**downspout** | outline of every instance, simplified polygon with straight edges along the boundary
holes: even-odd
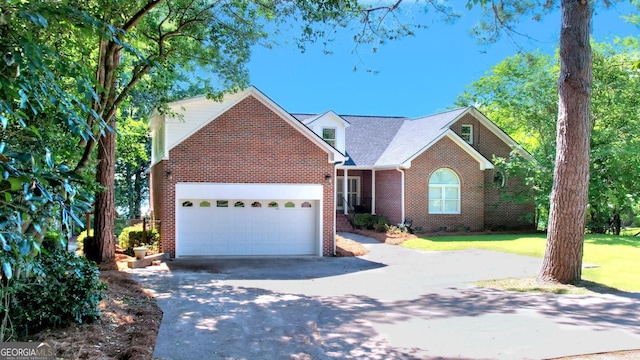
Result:
[[[333,180],[334,178],[333,187],[333,191],[332,195],[334,199],[334,207],[332,216],[334,217],[333,232],[333,255],[335,258],[336,254],[336,242],[335,237],[337,233],[336,230],[336,225],[337,203],[336,199],[337,177],[337,167],[339,166],[343,166],[347,160],[347,158],[346,158],[340,162],[338,162],[334,163],[334,169]]]
[[[371,214],[374,215],[376,214],[376,182],[375,177],[376,173],[375,169],[372,169],[372,191],[371,210]]]
[[[404,224],[405,220],[405,173],[399,166],[395,169],[401,173],[401,220],[400,224]]]

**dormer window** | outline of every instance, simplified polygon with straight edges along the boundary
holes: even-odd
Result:
[[[468,144],[473,144],[473,125],[467,124],[463,124],[461,127],[461,138],[465,140]]]
[[[331,146],[336,147],[336,129],[334,128],[323,128],[322,131],[322,136],[323,140],[324,140],[331,145]]]

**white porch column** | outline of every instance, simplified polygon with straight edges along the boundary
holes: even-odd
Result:
[[[371,209],[371,214],[375,215],[376,213],[376,205],[375,201],[376,197],[376,177],[375,179],[376,172],[373,168],[372,171],[372,183]]]
[[[343,177],[343,192],[342,190],[343,197],[342,202],[343,200],[343,214],[347,215],[349,210],[347,201],[348,195],[348,171],[345,167],[343,170],[344,179]]]

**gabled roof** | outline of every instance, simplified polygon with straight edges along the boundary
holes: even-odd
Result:
[[[183,132],[182,136],[178,138],[174,141],[166,144],[167,150],[172,148],[186,139],[212,121],[213,121],[246,98],[252,96],[272,111],[281,117],[285,121],[318,146],[328,153],[328,162],[337,162],[345,160],[345,156],[326,142],[300,121],[287,112],[254,86],[251,86],[240,92],[225,95],[223,100],[219,102],[207,99],[203,96],[199,96],[178,101],[168,104],[172,111],[178,114],[184,113],[188,115],[190,107],[198,106],[200,114],[205,114],[207,115],[183,121],[184,126],[181,126]],[[164,121],[164,116],[155,113],[151,121],[153,127],[160,121]]]
[[[450,125],[464,113],[466,109],[458,109],[446,112],[411,120],[404,121],[402,125],[395,135],[393,140],[384,152],[378,159],[374,165],[378,167],[403,166],[407,166],[410,161],[444,136]]]
[[[414,119],[403,117],[342,115],[351,125],[346,131],[346,148],[348,160],[344,165],[353,168],[383,169],[400,167],[408,169],[411,165],[411,161],[428,149],[434,144],[446,136],[477,160],[481,170],[493,168],[493,164],[475,149],[449,128],[463,116],[470,114],[505,143],[520,152],[525,158],[532,159],[530,155],[516,142],[475,108],[470,106],[447,111]],[[306,123],[312,123],[318,116],[306,114],[294,114],[295,117]]]
[[[316,121],[325,117],[332,117],[342,122],[346,128],[350,126],[350,122],[348,121],[343,117],[330,110],[323,113],[305,118],[303,114],[302,116],[301,114],[302,118],[297,116],[298,115],[292,115],[295,117],[307,126],[311,126]]]

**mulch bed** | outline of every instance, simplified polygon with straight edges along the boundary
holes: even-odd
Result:
[[[102,314],[101,319],[89,324],[73,324],[63,328],[44,331],[29,339],[35,341],[48,341],[56,351],[56,357],[66,359],[84,359],[93,360],[112,359],[151,360],[162,316],[162,312],[153,297],[126,273],[115,269],[111,266],[112,270],[101,270],[100,279],[108,285],[107,297],[98,304]],[[126,268],[126,262],[130,257],[123,254],[116,254],[117,267],[121,269]]]

